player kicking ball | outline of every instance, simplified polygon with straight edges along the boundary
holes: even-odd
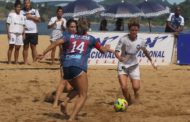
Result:
[[[118,60],[119,60],[118,65],[118,75],[119,83],[120,83],[123,95],[128,102],[130,106],[131,103],[132,105],[131,97],[128,91],[128,78],[132,79],[131,80],[132,86],[134,92],[135,98],[137,98],[139,97],[139,93],[138,92],[140,88],[140,73],[138,60],[136,56],[137,52],[138,53],[141,49],[145,55],[149,60],[154,69],[158,70],[157,69],[157,66],[153,63],[151,58],[145,46],[145,40],[139,37],[137,34],[140,28],[140,25],[138,21],[134,19],[132,19],[128,24],[128,26],[129,34],[124,35],[119,41],[116,47],[115,51],[115,55]]]

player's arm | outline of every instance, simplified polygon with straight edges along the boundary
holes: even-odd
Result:
[[[99,42],[96,42],[95,47],[96,49],[102,53],[111,52],[113,53],[114,52],[111,48],[110,50],[110,45],[101,46]]]
[[[175,28],[173,28],[170,21],[166,21],[167,26],[174,31],[176,31]]]
[[[7,36],[9,40],[10,38],[10,33],[9,28],[10,24],[8,22],[6,25],[7,31]]]
[[[61,28],[63,32],[66,30],[66,21],[64,20],[62,20]]]
[[[64,42],[64,40],[62,39],[60,39],[50,44],[43,52],[43,53],[38,55],[37,58],[37,59],[41,59],[39,60],[43,59],[46,54],[54,48],[59,45],[63,44]]]
[[[179,32],[183,31],[184,26],[183,28],[183,26],[179,26],[176,31]]]
[[[175,30],[178,32],[179,32],[183,31],[185,22],[184,23],[184,19],[183,17],[179,27]]]
[[[29,13],[27,13],[26,16],[27,19],[32,20],[35,22],[40,22],[40,17],[34,16],[33,16]]]
[[[48,46],[43,52],[43,55],[45,55],[54,48],[59,45],[63,44],[64,42],[64,40],[62,39],[58,39],[60,40],[55,41]]]
[[[116,49],[114,53],[116,58],[121,62],[125,61],[124,60],[123,56],[122,58],[121,55],[120,51],[117,50]]]
[[[114,55],[115,53],[115,57],[121,62],[124,62],[128,60],[129,58],[127,55],[124,57],[121,56],[121,52],[119,50],[115,50]]]
[[[23,33],[22,34],[24,40],[25,38],[25,29],[23,29]],[[25,28],[25,25],[23,25],[23,28]]]
[[[53,28],[56,24],[57,21],[56,21],[52,23],[51,21],[54,21],[52,20],[51,19],[48,25],[48,29],[49,29]]]
[[[10,30],[9,29],[12,18],[11,20],[11,14],[9,14],[7,18],[6,24],[6,28],[7,34],[8,39],[10,39]]]
[[[175,31],[175,28],[172,27],[171,22],[173,14],[174,13],[170,13],[169,17],[167,18],[166,25],[167,26],[172,30]]]
[[[114,52],[116,58],[121,62],[128,60],[126,59],[121,56],[121,49],[123,45],[123,41],[122,38],[121,38],[118,43]]]
[[[38,10],[35,10],[35,16],[32,16],[31,13],[26,13],[26,18],[30,20],[33,20],[35,22],[40,22],[40,16]]]
[[[150,62],[153,67],[153,68],[157,70],[157,67],[153,62],[148,51],[145,47],[141,47],[141,49]]]

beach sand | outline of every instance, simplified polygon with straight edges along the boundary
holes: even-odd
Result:
[[[141,82],[140,97],[139,101],[129,107],[128,108],[127,112],[115,112],[113,108],[113,104],[116,99],[122,96],[119,84],[117,78],[116,66],[90,66],[88,71],[89,87],[88,98],[84,107],[78,117],[80,122],[190,122],[190,66],[185,66],[172,65],[168,66],[160,66],[157,72],[150,66],[141,66]],[[8,46],[6,35],[0,35],[1,42],[0,47],[0,118],[0,122],[66,122],[66,117],[64,117],[58,108],[52,108],[52,104],[45,102],[44,101],[45,96],[52,91],[55,90],[60,80],[59,71],[59,64],[58,60],[55,65],[50,65],[50,60],[45,60],[40,63],[31,63],[31,65],[22,65],[22,52],[21,51],[19,60],[21,64],[16,65],[12,64],[6,64],[7,57],[6,57]],[[48,36],[40,36],[39,39],[38,51],[41,52],[49,45]],[[70,114],[75,100],[75,98],[69,105],[68,109]],[[66,94],[63,94],[61,97],[62,100]],[[130,91],[133,97],[130,83]]]

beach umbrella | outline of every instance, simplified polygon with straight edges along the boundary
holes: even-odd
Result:
[[[150,22],[151,18],[160,16],[161,15],[169,13],[170,11],[169,7],[162,5],[160,3],[152,1],[145,0],[145,1],[140,3],[137,5],[140,10],[143,11],[144,15],[143,17],[148,18],[149,24],[149,29],[151,33],[151,26]]]
[[[127,18],[138,17],[143,15],[142,11],[136,6],[128,2],[124,2],[124,0],[122,0],[120,3],[116,3],[112,5],[102,13],[101,14],[102,17],[106,17],[117,18]]]
[[[105,10],[103,6],[100,5],[96,2],[92,0],[77,0],[75,1],[74,1],[65,6],[64,7],[64,17],[76,17],[87,16],[92,15],[98,12],[104,11]]]

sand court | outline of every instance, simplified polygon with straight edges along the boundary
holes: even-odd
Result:
[[[141,79],[140,100],[128,108],[127,112],[120,112],[116,113],[113,108],[113,103],[118,97],[122,97],[122,95],[117,77],[116,66],[90,66],[88,71],[89,85],[88,99],[84,107],[78,117],[80,122],[190,122],[190,66],[168,65],[170,66],[160,66],[157,72],[150,66],[141,66]],[[0,35],[1,42],[0,47],[0,118],[0,122],[66,122],[66,117],[64,117],[58,108],[52,108],[52,104],[43,101],[47,94],[56,88],[60,80],[59,71],[59,61],[52,65],[49,64],[50,60],[44,60],[40,63],[31,63],[31,65],[22,65],[22,49],[20,50],[19,65],[9,64],[11,65],[6,64],[8,44],[6,35]],[[38,52],[41,52],[50,44],[48,36],[39,36],[39,44],[37,47]],[[68,110],[70,114],[75,98],[71,103]],[[61,95],[61,100],[62,100],[66,94]],[[31,62],[31,56],[29,52],[29,59]],[[130,89],[131,94],[133,94],[131,88]]]

